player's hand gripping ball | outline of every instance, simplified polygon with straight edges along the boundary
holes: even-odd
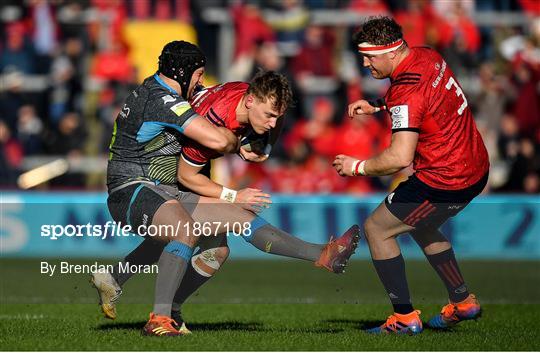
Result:
[[[249,128],[241,139],[240,141],[241,145],[245,150],[249,152],[253,152],[261,155],[268,154],[267,150],[268,148],[267,146],[269,141],[270,135],[269,131],[263,134],[258,134],[251,128]]]

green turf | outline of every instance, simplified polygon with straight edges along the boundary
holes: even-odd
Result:
[[[89,287],[87,275],[64,275],[47,278],[39,273],[39,261],[0,260],[0,319],[0,350],[277,350],[540,350],[540,336],[536,320],[540,312],[540,274],[538,262],[463,262],[462,269],[470,285],[483,303],[484,315],[480,320],[462,323],[451,332],[437,332],[426,330],[420,336],[388,337],[366,335],[361,329],[381,322],[391,310],[369,261],[353,262],[344,276],[336,276],[299,261],[232,261],[184,306],[184,315],[195,334],[188,337],[164,338],[141,337],[140,331],[151,308],[153,281],[150,275],[136,277],[126,285],[117,321],[101,319],[93,290]],[[418,309],[423,310],[423,320],[438,312],[446,294],[432,271],[424,262],[408,262],[407,267],[413,299]]]

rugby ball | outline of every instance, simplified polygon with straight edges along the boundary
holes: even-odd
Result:
[[[249,152],[253,152],[259,154],[269,154],[267,145],[270,147],[269,143],[270,135],[269,131],[263,134],[258,134],[251,128],[246,131],[246,132],[242,137],[240,141],[242,146],[245,150]]]

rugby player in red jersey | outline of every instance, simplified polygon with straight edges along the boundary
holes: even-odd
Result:
[[[181,334],[189,333],[180,314],[180,306],[188,297],[213,276],[227,258],[229,253],[226,237],[213,235],[226,233],[233,230],[233,225],[242,225],[243,229],[235,229],[237,234],[242,234],[244,239],[257,248],[268,253],[311,261],[318,267],[323,267],[334,273],[342,273],[358,242],[359,227],[355,225],[337,239],[332,239],[326,244],[317,244],[306,242],[271,225],[256,214],[270,202],[270,196],[260,190],[248,188],[236,191],[215,183],[203,169],[213,159],[223,155],[191,139],[183,139],[176,178],[182,187],[160,184],[164,192],[180,201],[191,217],[208,230],[211,235],[199,237],[197,252],[193,254],[185,275],[174,298],[171,313],[175,326]],[[257,142],[255,135],[268,133],[275,128],[293,98],[286,77],[274,72],[259,72],[250,83],[234,82],[214,86],[197,93],[190,101],[190,106],[215,127],[227,129],[239,137],[249,135],[247,142]],[[120,263],[113,274],[102,274],[100,294],[102,309],[106,317],[114,319],[116,315],[116,303],[121,293],[121,286],[134,274],[119,272]],[[124,264],[137,265],[154,264],[163,247],[149,237],[124,259]],[[243,158],[253,161],[263,161],[268,157],[265,152],[251,152],[241,148]]]
[[[406,279],[404,261],[395,237],[409,232],[421,248],[448,290],[449,302],[438,315],[429,320],[428,327],[444,329],[464,320],[475,319],[480,315],[480,306],[474,294],[469,293],[450,243],[438,229],[449,218],[454,216],[484,189],[487,182],[489,166],[487,151],[477,129],[466,98],[451,69],[436,51],[423,47],[409,48],[403,38],[401,27],[392,18],[376,17],[368,20],[354,37],[364,64],[376,79],[390,78],[391,84],[384,98],[373,102],[359,100],[349,105],[348,112],[352,118],[365,118],[365,114],[372,114],[381,110],[389,111],[392,121],[392,144],[380,154],[363,161],[344,155],[336,155],[333,165],[341,176],[373,176],[390,175],[412,164],[415,171],[410,178],[397,186],[366,220],[364,227],[374,266],[394,308],[394,312],[382,326],[369,329],[369,333],[421,333],[420,311],[413,309]]]

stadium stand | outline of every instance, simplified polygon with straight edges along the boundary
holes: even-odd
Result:
[[[197,41],[209,56],[208,81],[247,80],[258,67],[280,71],[289,77],[295,90],[296,106],[287,113],[283,134],[270,162],[263,165],[243,165],[233,156],[215,165],[221,175],[237,183],[231,186],[263,185],[273,192],[350,192],[358,194],[386,190],[396,183],[396,179],[374,178],[347,182],[324,172],[337,150],[362,158],[379,150],[388,143],[387,120],[381,115],[366,123],[351,122],[344,116],[347,103],[363,97],[374,98],[384,92],[387,83],[374,80],[362,68],[349,38],[362,19],[369,15],[392,13],[403,25],[406,39],[412,45],[430,45],[440,50],[463,84],[489,151],[492,165],[488,192],[507,192],[538,193],[540,189],[540,90],[540,16],[536,1],[408,1],[404,0],[296,1],[239,1],[233,6],[226,1],[151,0],[79,1],[64,0],[28,2],[3,1],[0,7],[0,188],[19,189],[19,174],[59,158],[68,162],[66,173],[34,186],[39,189],[77,189],[104,190],[107,147],[119,104],[132,87],[155,70],[155,57],[165,42],[174,39]],[[291,179],[302,175],[303,183]]]

